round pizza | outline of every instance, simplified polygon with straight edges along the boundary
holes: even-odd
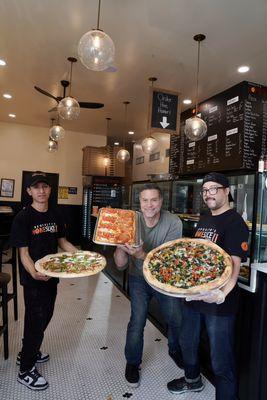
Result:
[[[165,243],[149,252],[143,264],[143,271],[146,281],[157,290],[183,297],[200,294],[207,291],[221,287],[228,281],[232,274],[232,259],[225,251],[213,242],[203,239],[194,239],[183,238]]]
[[[84,277],[96,274],[106,267],[106,260],[104,256],[95,252],[87,251],[78,251],[76,252],[65,252],[53,254],[48,255],[37,261],[35,265],[36,270],[48,276],[62,278]]]

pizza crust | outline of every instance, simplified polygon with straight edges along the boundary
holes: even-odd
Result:
[[[148,253],[146,258],[143,264],[143,272],[145,280],[155,289],[159,288],[168,294],[168,293],[182,297],[201,294],[208,291],[219,288],[226,284],[230,278],[232,274],[232,268],[233,270],[232,261],[230,255],[226,253],[223,249],[214,243],[210,241],[205,239],[186,238],[182,238],[171,241],[165,243],[159,246]],[[207,246],[212,248],[217,251],[223,256],[224,260],[225,268],[221,276],[216,278],[209,282],[193,287],[187,288],[189,289],[175,287],[167,283],[163,283],[157,280],[150,270],[149,265],[150,260],[153,258],[155,252],[156,252],[167,247],[171,247],[173,245],[180,242],[197,243],[203,244]]]
[[[71,256],[76,253],[70,252],[64,252],[52,254],[50,254],[36,261],[35,265],[35,269],[45,275],[58,278],[71,278],[84,277],[94,275],[98,273],[104,269],[106,265],[106,261],[105,257],[99,254],[99,253],[87,251],[77,251],[77,253],[85,255],[91,255],[92,257],[97,255],[98,257],[101,256],[101,258],[98,262],[100,263],[100,266],[92,271],[89,270],[75,273],[73,272],[59,272],[49,271],[43,268],[43,264],[48,261],[52,258],[64,255],[68,256],[72,257]]]

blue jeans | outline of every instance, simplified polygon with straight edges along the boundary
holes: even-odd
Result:
[[[138,366],[142,362],[142,358],[144,337],[144,330],[146,323],[148,312],[149,303],[152,297],[155,296],[159,304],[163,316],[168,327],[168,342],[169,350],[172,354],[180,350],[179,342],[179,338],[182,316],[180,299],[164,295],[156,291],[150,286],[146,282],[143,277],[129,275],[129,288],[131,300],[131,316],[128,324],[125,349],[125,355],[127,363]]]
[[[225,316],[220,316],[203,314],[184,305],[183,310],[183,323],[180,336],[180,342],[183,358],[186,378],[191,379],[197,378],[200,374],[200,367],[198,355],[198,351],[200,338],[201,320],[205,323],[207,333],[209,338],[211,354],[211,361],[213,370],[215,377],[216,400],[236,400],[237,390],[235,365],[234,348],[234,335],[235,315]]]

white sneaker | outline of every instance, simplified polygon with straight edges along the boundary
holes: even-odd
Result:
[[[19,373],[17,378],[18,382],[24,385],[30,389],[33,390],[42,390],[46,389],[49,385],[47,381],[45,379],[38,371],[34,366],[30,371],[27,371],[23,373]]]

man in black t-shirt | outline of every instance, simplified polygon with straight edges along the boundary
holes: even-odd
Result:
[[[210,343],[212,368],[215,376],[216,400],[236,400],[237,390],[234,354],[234,330],[236,315],[238,307],[238,289],[237,282],[241,261],[245,261],[248,248],[248,228],[242,218],[235,210],[231,209],[229,203],[232,199],[229,189],[229,181],[223,174],[213,172],[205,176],[203,181],[202,192],[203,200],[212,213],[201,217],[196,229],[195,237],[211,240],[222,248],[231,256],[233,265],[233,272],[231,277],[224,287],[210,292],[202,296],[186,298],[187,302],[184,307],[182,331],[180,337],[180,341],[185,369],[185,376],[168,383],[167,387],[170,392],[179,394],[187,392],[197,392],[203,390],[204,386],[201,378],[198,354],[200,335],[201,323],[204,322]]]
[[[33,390],[42,390],[48,388],[48,383],[43,376],[41,376],[35,367],[35,363],[42,363],[49,360],[49,354],[41,353],[40,349],[45,331],[52,317],[56,298],[58,279],[51,278],[35,270],[34,263],[39,259],[49,254],[56,253],[59,245],[64,251],[76,251],[77,249],[69,242],[65,239],[65,225],[58,211],[50,208],[48,202],[51,190],[47,177],[44,173],[38,171],[32,174],[27,191],[32,198],[32,204],[18,213],[13,222],[11,233],[11,242],[12,246],[19,248],[19,264],[20,282],[23,287],[24,301],[25,305],[24,328],[23,342],[22,349],[17,358],[17,364],[20,365],[20,369],[17,380],[24,385]]]

